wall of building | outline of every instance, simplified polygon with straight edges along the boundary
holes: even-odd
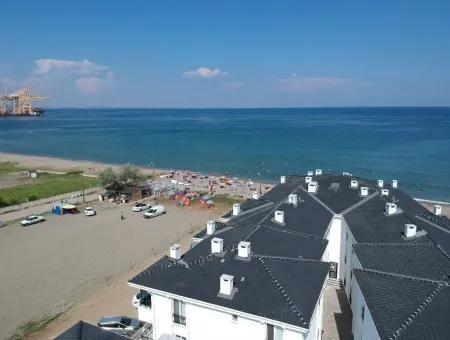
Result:
[[[319,298],[312,316],[310,323],[309,331],[306,337],[306,340],[320,340],[322,335],[323,327],[323,301],[324,293],[323,288],[321,293],[320,298]],[[283,340],[285,340],[284,337]]]
[[[328,244],[323,256],[322,260],[328,262],[334,262],[338,263],[338,274],[337,278],[341,280],[344,272],[342,267],[344,255],[342,246],[343,232],[343,224],[344,220],[341,215],[334,215],[331,221],[326,234],[325,233],[325,237],[328,241]]]
[[[263,319],[259,320],[239,315],[233,320],[233,313],[187,302],[185,306],[186,314],[186,325],[180,325],[173,322],[173,298],[157,294],[152,293],[152,308],[141,306],[138,309],[138,316],[140,320],[153,323],[154,335],[155,340],[159,339],[162,335],[173,334],[184,337],[189,340],[208,340],[212,339],[219,340],[242,339],[266,340],[267,330],[267,324]],[[277,329],[275,332],[275,340],[305,340],[305,334],[298,330],[286,327],[282,324],[273,324]],[[321,330],[322,318],[323,294],[322,294],[311,321],[311,327],[317,333],[317,329]],[[309,332],[307,339],[314,340],[318,338],[310,336],[311,332]]]
[[[359,286],[355,278],[353,276],[352,283],[352,309],[353,313],[352,326],[352,330],[353,336],[355,340],[375,340],[380,339],[371,315],[363,296]],[[362,309],[364,306],[364,319],[362,319]]]

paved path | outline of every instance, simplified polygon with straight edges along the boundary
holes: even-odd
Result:
[[[352,313],[343,289],[338,289],[333,286],[327,285],[325,289],[324,304],[324,330],[322,340],[353,340],[353,337],[351,333]]]

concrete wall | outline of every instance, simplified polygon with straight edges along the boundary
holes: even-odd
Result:
[[[358,284],[353,276],[352,283],[352,309],[353,313],[352,326],[352,331],[354,340],[375,340],[380,339],[371,315]],[[362,308],[364,308],[364,321],[362,318]]]
[[[328,240],[328,244],[323,256],[322,260],[329,262],[334,262],[338,263],[338,274],[337,278],[341,280],[344,274],[343,268],[343,264],[344,254],[342,244],[344,229],[345,221],[341,215],[335,214],[331,220],[327,231],[324,237]]]
[[[164,335],[172,334],[184,337],[189,340],[220,340],[241,339],[266,340],[267,328],[267,324],[266,320],[236,314],[237,318],[234,320],[232,312],[225,311],[207,306],[186,302],[185,308],[186,312],[186,326],[173,323],[173,298],[152,293],[152,308],[141,306],[138,309],[138,316],[140,320],[153,323],[154,335],[155,340]],[[322,294],[311,321],[311,330],[306,338],[305,333],[282,324],[273,323],[276,329],[275,333],[275,340],[317,340],[316,333],[318,329],[321,333],[322,326],[323,294]]]

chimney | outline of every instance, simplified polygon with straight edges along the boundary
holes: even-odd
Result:
[[[222,254],[223,252],[223,239],[215,237],[211,240],[211,253],[214,254]]]
[[[255,190],[252,194],[252,199],[254,200],[258,200],[259,198],[259,193],[256,191]]]
[[[358,181],[356,180],[351,180],[350,185],[351,188],[358,188]]]
[[[410,238],[416,236],[417,228],[418,227],[414,224],[405,224],[404,235],[406,238]]]
[[[363,197],[368,196],[369,191],[368,187],[361,187],[360,190],[360,195]]]
[[[315,172],[316,177],[317,176],[322,175],[322,169],[316,169]]]
[[[288,196],[288,200],[289,204],[294,205],[292,206],[297,206],[298,204],[298,195],[296,194],[291,194]]]
[[[308,192],[312,193],[316,193],[318,188],[318,183],[316,182],[312,182],[308,183]]]
[[[398,181],[396,180],[392,180],[392,186],[393,188],[397,188],[398,186]]]
[[[433,207],[433,211],[434,215],[438,215],[437,216],[441,215],[442,211],[442,207],[439,205],[434,205]]]
[[[312,171],[308,171],[307,174],[307,176],[313,176],[314,174],[314,172]]]
[[[305,176],[305,183],[309,183],[312,182],[313,178],[311,176],[307,176],[306,178]]]
[[[171,258],[175,260],[180,260],[181,258],[181,246],[178,244],[172,244],[174,245],[170,246],[169,251],[170,258]]]
[[[384,196],[389,196],[389,190],[387,189],[381,189],[381,195]]]
[[[207,223],[207,235],[212,235],[215,231],[215,221],[213,220],[208,220]]]
[[[220,294],[224,295],[229,296],[232,294],[234,286],[234,277],[230,275],[224,274],[222,274],[220,278]]]
[[[281,176],[280,179],[280,183],[282,184],[286,183],[286,176]]]
[[[383,188],[384,184],[384,181],[380,179],[378,181],[377,179],[377,184],[379,188]]]
[[[277,210],[274,214],[274,218],[277,223],[284,224],[284,211]]]
[[[235,203],[233,206],[233,215],[236,216],[240,214],[240,205],[239,203]]]
[[[250,242],[242,241],[238,243],[238,257],[247,259],[250,257],[251,251],[251,244]]]
[[[392,215],[396,213],[397,211],[397,205],[394,203],[387,202],[385,206],[385,213],[388,215]]]

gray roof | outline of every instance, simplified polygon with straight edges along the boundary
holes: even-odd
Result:
[[[354,275],[361,289],[379,335],[381,339],[406,339],[413,340],[417,339],[442,340],[450,339],[450,288],[446,282],[438,281],[428,281],[420,279],[415,279],[369,271],[355,269]],[[357,314],[360,318],[361,311],[352,311]]]
[[[80,321],[74,325],[61,334],[54,339],[58,340],[129,340],[130,338],[111,332],[90,324],[83,321]]]
[[[199,258],[191,262],[173,262],[146,270],[129,281],[134,284],[159,290],[221,306],[235,310],[302,327],[308,328],[310,320],[329,270],[329,264],[319,261],[258,256],[254,255],[250,261],[237,260],[235,251],[230,251],[223,257],[218,257],[211,255]],[[238,290],[232,299],[226,299],[218,296],[220,279],[221,274],[234,275],[235,286]],[[298,282],[302,282],[300,290]]]
[[[432,244],[353,244],[354,251],[363,269],[378,271],[434,280],[448,280],[450,277],[450,257],[437,246]]]

